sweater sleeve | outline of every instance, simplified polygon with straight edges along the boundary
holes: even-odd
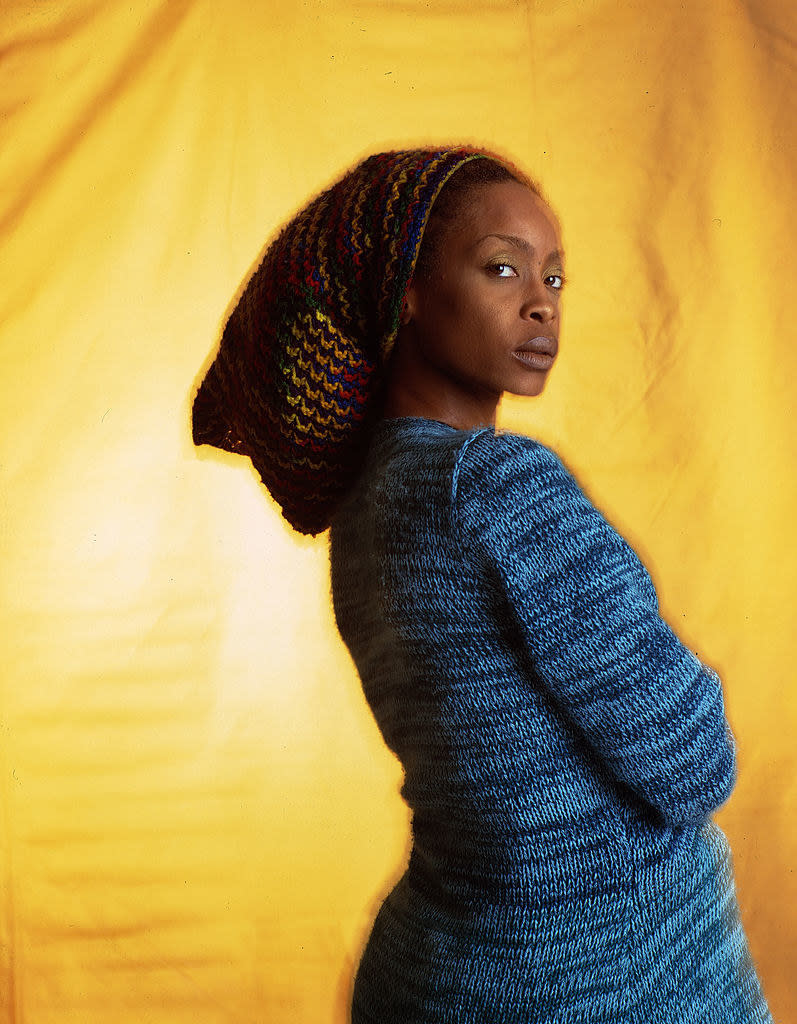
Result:
[[[735,782],[735,745],[725,714],[719,677],[684,646],[660,616],[652,581],[631,549],[587,499],[557,456],[538,442],[521,436],[487,431],[472,436],[461,451],[454,478],[455,509],[464,538],[502,588],[517,619],[537,675],[612,772],[672,825],[701,821],[727,799]]]

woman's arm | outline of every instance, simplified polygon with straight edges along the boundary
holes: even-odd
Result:
[[[672,824],[701,821],[726,800],[735,782],[735,746],[725,715],[720,679],[688,650],[659,616],[652,582],[631,549],[590,503],[556,455],[532,439],[487,431],[472,436],[461,451],[454,478],[455,508],[465,540],[499,579],[521,626],[537,672],[567,716],[574,721],[612,772]]]

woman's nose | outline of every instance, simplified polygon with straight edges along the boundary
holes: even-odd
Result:
[[[537,322],[546,323],[552,320],[556,314],[556,304],[545,285],[540,285],[532,290],[526,297],[521,310],[522,318]]]

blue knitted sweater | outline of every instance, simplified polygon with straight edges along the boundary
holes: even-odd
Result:
[[[534,440],[489,429],[464,432],[433,421],[408,418],[380,422],[363,473],[331,525],[330,552],[335,616],[383,736],[405,768],[403,795],[413,812],[413,844],[407,871],[382,904],[356,976],[352,1015],[355,1024],[736,1024],[771,1021],[739,920],[727,841],[708,816],[730,795],[735,776],[734,743],[725,718],[721,684],[659,617],[654,584],[636,556],[584,495],[556,455]]]

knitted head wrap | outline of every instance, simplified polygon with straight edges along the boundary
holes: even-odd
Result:
[[[483,156],[504,163],[491,153],[461,148],[388,152],[369,157],[306,206],[277,236],[249,281],[224,328],[220,348],[197,393],[193,407],[193,442],[248,455],[289,523],[301,533],[316,534],[328,526],[335,509],[359,468],[370,424],[376,414],[381,371],[397,335],[402,304],[411,279],[423,231],[436,196],[449,177],[466,162]]]

